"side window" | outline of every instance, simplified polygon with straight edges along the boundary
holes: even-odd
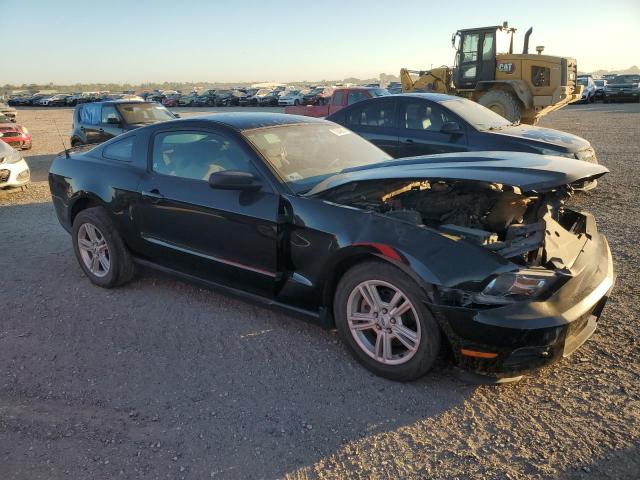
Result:
[[[368,126],[389,128],[394,126],[394,102],[388,101],[378,101],[365,104],[361,107],[352,109],[347,113],[346,120],[347,125],[360,126]]]
[[[79,114],[79,119],[81,124],[92,125],[98,125],[100,122],[100,111],[101,105],[93,103],[82,104]]]
[[[483,42],[482,56],[482,60],[491,60],[495,58],[495,55],[493,51],[494,39],[493,35],[489,34],[485,34]]]
[[[364,92],[357,90],[353,90],[355,91],[350,91],[348,94],[347,105],[351,105],[365,99],[369,98]]]
[[[477,59],[479,36],[478,32],[473,34],[466,34],[463,38],[461,63],[475,62]]]
[[[134,140],[136,136],[131,136],[112,143],[105,147],[102,153],[103,157],[114,160],[128,162],[132,161]]]
[[[191,179],[208,181],[210,175],[215,172],[227,170],[243,171],[257,174],[248,155],[244,151],[234,140],[218,134],[201,131],[175,131],[161,133],[155,136],[153,147],[153,171],[165,175],[174,176]]]
[[[402,117],[402,123],[403,127],[409,130],[417,130],[439,132],[444,124],[449,120],[443,110],[435,105],[429,104],[425,102],[409,102],[405,104]]]
[[[345,91],[335,91],[333,97],[333,105],[341,105],[343,104],[344,92]]]
[[[115,119],[117,124],[120,120],[120,116],[116,109],[114,105],[103,105],[102,108],[101,119],[101,123],[106,124],[110,123],[110,119]]]

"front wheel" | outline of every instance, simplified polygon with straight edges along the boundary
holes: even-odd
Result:
[[[129,252],[105,210],[101,207],[94,207],[81,211],[74,220],[72,237],[75,254],[82,269],[92,283],[105,288],[111,288],[129,281],[134,275],[134,265]]]
[[[424,302],[425,294],[412,279],[393,265],[376,261],[358,264],[347,272],[339,282],[334,299],[334,315],[339,336],[360,363],[376,374],[396,381],[408,381],[421,377],[431,369],[438,355],[440,346],[440,329]]]

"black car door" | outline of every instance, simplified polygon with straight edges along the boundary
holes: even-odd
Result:
[[[409,98],[404,97],[399,103],[399,140],[398,157],[404,157],[462,151],[468,150],[466,129],[464,124],[450,112],[436,103],[419,97]],[[458,131],[450,133],[446,130],[445,124],[454,122],[460,127]]]
[[[255,168],[255,154],[229,132],[193,129],[179,130],[174,128],[157,132],[151,137],[150,160],[148,170],[140,184],[141,200],[134,213],[139,233],[150,257],[157,263],[233,287],[238,287],[265,296],[273,295],[277,278],[278,196]],[[212,188],[208,182],[209,174],[223,170],[248,171],[263,181],[263,189],[256,191],[222,190]]]
[[[362,101],[352,107],[347,108],[335,115],[340,117],[339,123],[343,124],[348,128],[377,146],[393,157],[398,157],[398,150],[399,130],[397,124],[396,108],[398,101],[394,98],[383,98]]]

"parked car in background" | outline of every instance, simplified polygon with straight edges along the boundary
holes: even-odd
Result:
[[[255,96],[256,101],[256,105],[261,106],[278,106],[279,94],[282,90],[270,89],[260,89]]]
[[[366,100],[347,107],[327,117],[327,119],[344,126],[368,140],[395,158],[454,152],[479,151],[515,151],[557,156],[586,161],[594,164],[598,163],[594,149],[587,140],[565,132],[529,125],[514,124],[484,106],[464,98],[436,93],[408,93]],[[596,183],[591,183],[586,188],[593,188]],[[576,185],[582,189],[586,186]]]
[[[0,188],[4,189],[9,188],[20,187],[27,184],[30,180],[30,171],[28,166],[21,153],[12,147],[7,143],[0,141]],[[3,140],[3,134],[0,130],[0,140]]]
[[[166,98],[160,102],[156,101],[156,103],[161,103],[166,107],[177,107],[179,104],[179,100],[180,96],[178,95],[173,95]],[[152,101],[154,100],[150,100],[148,101]]]
[[[604,96],[604,92],[607,84],[609,82],[605,79],[595,79],[594,81],[596,88],[595,95],[595,99],[598,100],[603,100]]]
[[[88,103],[77,106],[74,111],[72,128],[71,145],[76,146],[87,144],[101,143],[122,133],[147,125],[174,119],[179,117],[160,104],[153,102],[118,100],[112,101]]]
[[[359,362],[376,374],[402,382],[420,377],[433,368],[442,344],[448,345],[457,365],[486,375],[511,377],[558,361],[576,351],[593,333],[614,284],[613,262],[606,238],[598,232],[593,215],[562,204],[568,195],[566,184],[597,178],[608,171],[601,165],[517,152],[470,152],[397,160],[341,126],[314,118],[278,114],[234,113],[198,117],[155,125],[131,132],[88,151],[55,158],[49,172],[49,184],[58,221],[69,232],[77,261],[90,282],[109,289],[132,279],[136,263],[181,276],[273,306],[284,308],[338,331],[338,335]]]
[[[640,75],[636,74],[626,74],[622,75],[618,75],[613,79],[609,81],[605,89],[603,101],[606,103],[631,100],[630,101],[640,102]]]
[[[6,117],[12,122],[16,122],[17,116],[17,110],[11,106],[6,103],[2,102],[0,102],[0,114],[4,115]]]
[[[32,136],[27,128],[15,122],[15,119],[12,119],[0,113],[0,134],[2,134],[0,140],[4,143],[8,144],[17,149],[30,149],[32,146]]]
[[[303,103],[303,99],[304,95],[298,90],[290,90],[285,92],[278,98],[278,105],[281,106],[299,105]]]
[[[41,97],[37,102],[37,105],[42,106],[66,106],[66,100],[71,95],[65,94],[58,94],[54,95]]]
[[[595,100],[596,90],[596,86],[592,77],[590,76],[577,76],[577,84],[584,86],[580,102],[585,103],[593,103]]]
[[[333,92],[327,104],[321,105],[310,105],[285,107],[285,113],[292,114],[316,117],[324,117],[340,110],[345,107],[366,99],[389,95],[387,90],[375,87],[351,87],[349,88],[336,88]]]
[[[187,95],[181,96],[178,100],[178,105],[188,107],[195,106],[194,104],[197,100],[198,96],[194,93],[192,93]]]

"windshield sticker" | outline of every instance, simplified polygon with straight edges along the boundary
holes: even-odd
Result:
[[[300,174],[296,172],[289,173],[291,174],[286,175],[287,180],[292,181],[298,181],[303,180],[303,178]]]
[[[267,133],[263,135],[264,139],[270,144],[275,144],[280,143],[280,139],[277,135],[269,133]]]
[[[330,129],[330,130],[334,135],[341,136],[347,135],[351,133],[350,131],[344,128],[341,127],[339,128]]]

